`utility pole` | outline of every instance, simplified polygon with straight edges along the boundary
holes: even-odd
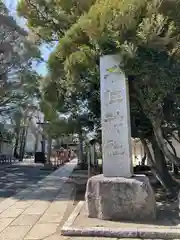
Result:
[[[38,124],[36,125],[42,126],[42,133],[41,146],[41,150],[44,154],[45,152],[45,139],[44,126],[45,122],[39,122],[41,121],[35,123]]]
[[[52,168],[51,159],[51,154],[52,140],[51,136],[48,136],[48,147],[47,158],[45,163],[45,167],[48,169],[51,169]],[[42,132],[41,148],[41,150],[45,158],[45,139],[46,141],[45,134],[45,126],[46,126],[50,123],[48,122],[39,122],[41,121],[37,122],[37,124],[42,126],[43,131]]]
[[[41,147],[41,152],[43,156],[42,162],[43,161],[45,164],[45,142],[46,140],[45,135],[44,126],[48,124],[49,123],[44,121],[42,122],[39,121],[35,123],[38,124],[36,125],[42,126],[42,132]]]

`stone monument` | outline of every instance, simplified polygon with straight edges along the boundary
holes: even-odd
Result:
[[[156,216],[156,203],[154,193],[149,182],[149,179],[144,175],[133,175],[132,166],[132,153],[131,142],[130,119],[130,111],[129,102],[128,83],[123,72],[120,69],[121,60],[119,55],[108,55],[100,57],[101,100],[101,114],[102,136],[103,166],[103,174],[92,177],[88,180],[85,197],[88,216],[107,220],[145,220],[154,219]]]

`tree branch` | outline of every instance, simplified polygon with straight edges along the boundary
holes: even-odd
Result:
[[[52,20],[54,19],[49,19],[38,9],[36,5],[31,2],[31,0],[27,0],[30,6],[33,7],[39,16],[41,18],[45,21],[53,26],[55,31],[56,32],[60,33],[62,35],[64,34],[64,30],[63,32],[58,25]]]
[[[179,143],[180,143],[180,140],[172,133],[170,133],[173,138]]]

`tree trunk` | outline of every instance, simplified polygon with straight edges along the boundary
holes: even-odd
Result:
[[[24,156],[26,148],[27,137],[28,133],[29,127],[28,125],[26,128],[24,139],[22,153],[22,158],[23,160]]]
[[[152,146],[155,157],[154,161],[148,146],[145,140],[143,139],[141,139],[144,149],[147,155],[148,161],[151,167],[151,170],[156,179],[157,179],[167,192],[169,192],[173,194],[174,195],[175,193],[173,187],[176,183],[172,178],[168,171],[164,156],[157,143],[154,137],[153,139],[152,137],[151,142]]]
[[[166,160],[164,155],[158,144],[156,139],[154,135],[151,139],[152,148],[154,153],[154,159],[156,166],[157,169],[160,175],[161,179],[168,190],[169,191],[174,194],[175,194],[173,187],[177,186],[177,184],[173,179],[168,170],[167,163],[166,165]]]
[[[144,156],[141,161],[141,165],[144,166],[145,164],[145,163],[147,156],[145,152],[144,155]]]
[[[19,158],[18,153],[19,138],[20,131],[17,127],[15,130],[16,137],[15,138],[14,152],[14,154],[13,154],[15,158]]]
[[[45,153],[45,137],[43,132],[42,136],[41,145],[41,149],[42,153],[46,154]]]
[[[169,161],[170,159],[170,161],[178,166],[180,165],[180,159],[176,156],[171,153],[167,146],[167,145],[164,140],[161,127],[159,119],[158,121],[156,121],[153,125],[154,134],[156,138],[158,144],[164,155],[165,156],[166,156]]]
[[[179,174],[179,170],[178,166],[173,163],[173,172],[175,176],[178,176]]]
[[[19,154],[19,161],[22,161],[22,155],[23,141],[25,133],[25,128],[24,126],[21,130],[19,141],[20,141]]]
[[[175,176],[178,176],[179,171],[178,173],[179,170],[177,165],[173,163],[172,164],[172,169]],[[176,149],[175,148],[170,140],[166,139],[173,152],[176,157],[177,157]]]
[[[154,156],[155,166],[160,179],[165,188],[169,190],[175,196],[175,192],[173,188],[176,184],[177,187],[177,182],[174,181],[169,173],[166,162],[165,157],[171,161],[172,162],[178,165],[180,164],[180,159],[172,154],[169,150],[164,140],[161,127],[162,120],[161,115],[162,117],[162,109],[159,109],[158,114],[156,110],[156,112],[154,116],[153,117],[153,112],[152,110],[150,114],[147,109],[152,109],[152,106],[145,100],[143,95],[139,89],[137,88],[135,84],[133,84],[134,89],[138,97],[139,103],[142,108],[143,112],[148,116],[153,128],[154,136],[152,136],[151,142],[154,153]]]
[[[24,127],[22,131],[21,142],[20,148],[20,152],[19,156],[20,154],[19,161],[23,161],[25,150],[26,140],[28,131],[28,127]]]
[[[91,176],[91,165],[90,152],[88,148],[87,149],[87,155],[88,169],[88,180]]]
[[[180,128],[178,131],[178,136],[180,142]]]
[[[20,137],[16,136],[14,150],[14,154],[13,154],[15,158],[18,158],[18,150],[19,138]]]
[[[149,165],[150,165],[152,173],[154,176],[160,183],[165,189],[167,192],[168,190],[168,186],[166,186],[166,184],[163,180],[161,174],[157,168],[155,162],[156,161],[154,161],[148,146],[145,140],[143,139],[141,139],[141,141],[144,147],[144,149],[147,155]]]
[[[133,85],[132,85],[138,97],[139,103],[142,108],[142,110],[148,117],[151,122],[153,128],[154,134],[156,138],[158,144],[164,155],[169,160],[178,166],[180,165],[180,158],[179,158],[171,153],[168,148],[164,140],[161,127],[162,119],[162,113],[160,108],[157,114],[157,110],[153,116],[153,114],[148,112],[147,109],[151,108],[150,107],[149,103],[145,100],[141,92],[136,86],[134,83]]]
[[[82,131],[79,131],[79,155],[78,164],[80,164],[80,165],[84,163],[84,162],[83,159],[84,161],[83,156],[83,140]]]

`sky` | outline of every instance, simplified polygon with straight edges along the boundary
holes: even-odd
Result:
[[[4,0],[4,2],[9,9],[12,15],[16,20],[22,27],[25,27],[26,22],[25,21],[23,18],[19,18],[16,13],[16,7],[18,0]],[[40,49],[42,54],[43,59],[46,61],[48,60],[49,55],[52,51],[53,50],[52,48],[50,49],[47,45],[43,45]],[[34,65],[35,70],[40,74],[45,75],[47,74],[47,70],[46,63],[41,63],[37,65]]]

